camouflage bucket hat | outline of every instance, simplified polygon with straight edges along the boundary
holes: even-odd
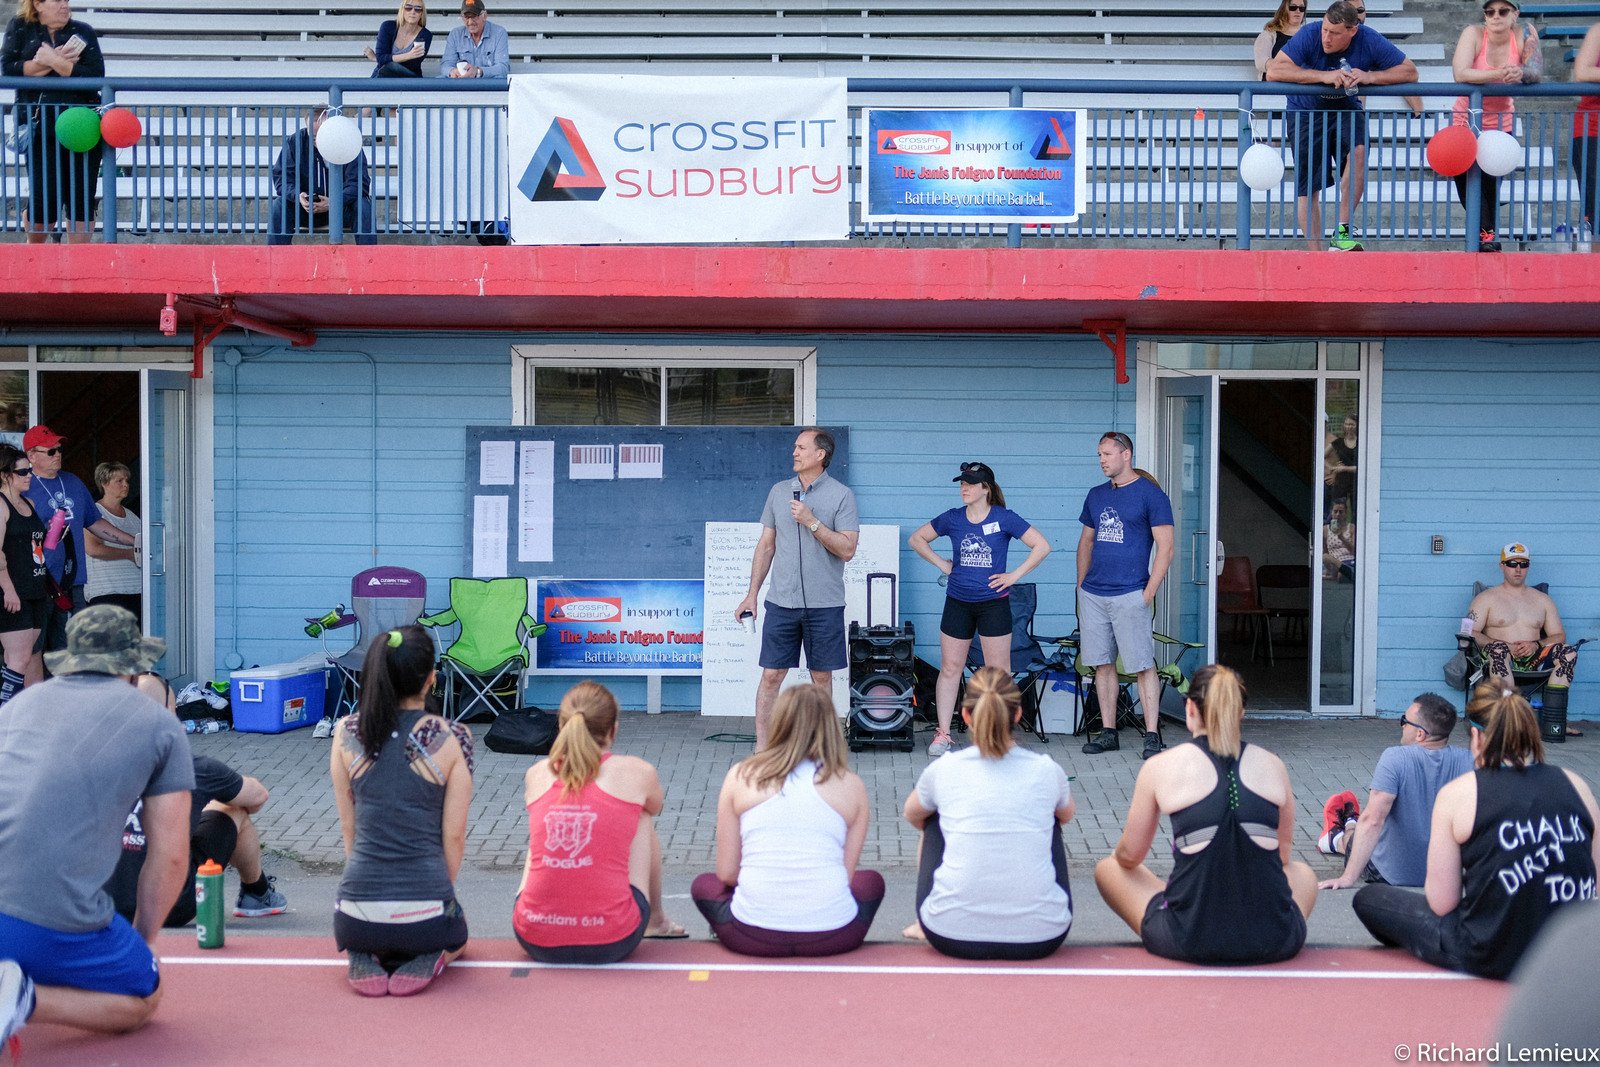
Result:
[[[45,664],[54,675],[90,672],[124,675],[142,673],[164,656],[167,646],[165,639],[142,636],[139,622],[132,613],[121,607],[103,604],[89,607],[73,617],[67,624],[67,649],[44,654]]]

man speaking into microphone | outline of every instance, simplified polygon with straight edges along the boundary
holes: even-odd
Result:
[[[844,566],[855,555],[860,531],[857,508],[852,490],[825,473],[835,451],[835,438],[823,429],[807,428],[800,432],[793,450],[794,478],[773,485],[762,513],[763,530],[754,553],[748,591],[735,610],[736,619],[755,614],[758,593],[770,570],[772,580],[765,606],[759,663],[763,670],[756,697],[756,752],[766,747],[769,715],[787,672],[798,666],[802,642],[812,682],[831,690],[831,672],[847,667]]]

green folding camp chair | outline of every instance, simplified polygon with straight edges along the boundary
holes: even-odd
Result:
[[[1204,643],[1191,643],[1157,632],[1152,633],[1156,645],[1157,675],[1159,680],[1157,726],[1158,737],[1162,732],[1159,700],[1170,687],[1185,696],[1189,690],[1189,680],[1182,668],[1182,661],[1192,650],[1205,648]],[[1076,694],[1076,734],[1087,735],[1101,726],[1100,711],[1094,684],[1095,668],[1085,665],[1079,645],[1079,634],[1076,630],[1070,637],[1055,642],[1073,655],[1073,669],[1080,679]],[[1137,697],[1137,675],[1126,672],[1120,654],[1115,664],[1118,687],[1114,729],[1130,728],[1142,733],[1146,727]]]
[[[459,721],[478,711],[480,705],[495,715],[522,707],[523,673],[530,663],[529,643],[548,629],[528,614],[528,579],[518,577],[483,580],[453,577],[450,584],[450,606],[446,611],[417,619],[419,625],[433,629],[459,622],[459,635],[441,654],[445,685],[444,715]]]

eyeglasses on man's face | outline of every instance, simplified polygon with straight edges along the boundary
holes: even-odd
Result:
[[[1408,717],[1402,716],[1402,724],[1410,726],[1418,730],[1422,734],[1426,735],[1430,732],[1419,723],[1411,721]]]

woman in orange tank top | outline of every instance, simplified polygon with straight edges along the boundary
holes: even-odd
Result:
[[[1461,33],[1453,59],[1453,78],[1460,84],[1529,84],[1541,81],[1543,66],[1539,40],[1534,28],[1519,23],[1520,0],[1484,0],[1484,24],[1467,26]],[[1501,252],[1497,238],[1498,178],[1480,172],[1478,193],[1480,206],[1480,252]],[[1480,130],[1514,131],[1514,98],[1501,96],[1483,98]],[[1468,97],[1458,97],[1453,108],[1453,125],[1472,126]],[[1468,177],[1465,173],[1453,179],[1462,203],[1466,204]]]

